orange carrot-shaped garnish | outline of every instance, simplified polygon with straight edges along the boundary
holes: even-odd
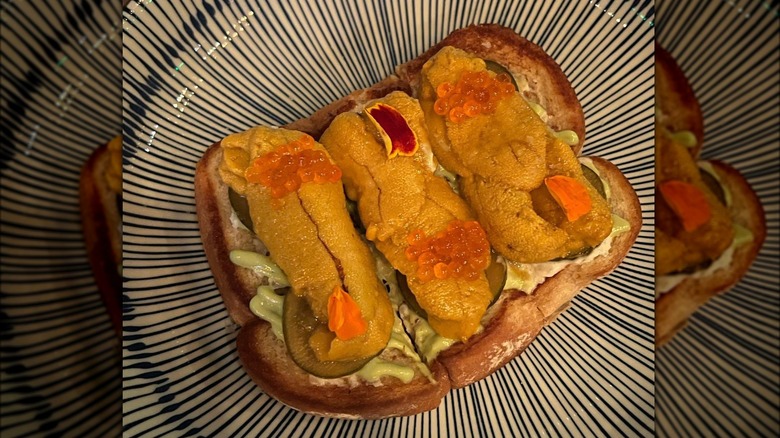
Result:
[[[702,225],[708,222],[711,216],[711,209],[703,192],[698,188],[692,184],[677,180],[671,180],[663,183],[658,186],[663,197],[677,217],[681,220],[685,231],[692,232]]]
[[[348,340],[365,333],[367,328],[367,323],[362,317],[360,309],[350,295],[345,292],[341,287],[336,286],[333,291],[328,300],[328,316],[329,318],[328,327],[340,340]]]
[[[545,178],[544,182],[549,191],[556,202],[565,212],[568,221],[573,222],[589,212],[592,207],[591,199],[585,186],[577,180],[573,178],[561,175],[557,175]]]

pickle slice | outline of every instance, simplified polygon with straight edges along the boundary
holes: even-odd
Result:
[[[703,182],[724,206],[726,205],[726,201],[725,194],[723,188],[714,175],[713,175],[706,170],[700,168],[700,172]]]
[[[603,182],[599,176],[592,169],[585,165],[581,164],[581,168],[584,176],[587,181],[595,188],[602,198],[606,199],[606,194]]]
[[[487,70],[491,71],[497,74],[505,73],[510,79],[516,91],[519,91],[519,87],[513,75],[507,68],[500,64],[494,61],[485,59],[485,62]]]
[[[489,306],[495,303],[503,290],[507,277],[507,269],[506,264],[498,261],[496,253],[491,251],[491,262],[485,271],[491,293],[493,297]],[[414,295],[409,288],[406,276],[396,270],[396,276],[399,288],[404,299],[411,309],[421,317],[427,320],[427,312],[421,308]]]
[[[669,273],[668,275],[688,274],[692,274],[697,271],[707,269],[714,262],[711,260],[705,260],[703,262],[683,268],[683,269]]]
[[[585,247],[581,249],[570,253],[563,257],[561,257],[551,260],[554,261],[573,260],[581,257],[589,255],[594,249],[594,247],[590,246],[589,247]]]
[[[396,277],[400,292],[403,297],[405,303],[416,313],[422,318],[427,319],[427,312],[421,308],[414,295],[409,288],[406,276],[399,271],[396,271]]]
[[[346,202],[346,207],[354,228],[361,234],[365,234],[366,230],[359,215],[357,203],[349,199],[345,194]]]
[[[497,258],[497,253],[491,251],[491,262],[485,272],[489,285],[490,289],[493,294],[493,300],[491,301],[491,305],[495,302],[503,290],[507,279],[507,267],[505,262],[499,262]]]
[[[308,342],[315,329],[322,325],[315,317],[307,301],[293,292],[285,294],[282,317],[284,338],[287,350],[294,362],[301,368],[312,375],[322,378],[336,378],[351,374],[359,370],[375,356],[347,361],[319,361]]]
[[[246,198],[240,195],[231,188],[229,186],[228,190],[229,200],[233,209],[241,223],[251,231],[254,232],[252,220],[249,211],[249,206]]]

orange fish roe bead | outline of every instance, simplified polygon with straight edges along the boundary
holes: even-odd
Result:
[[[452,84],[448,83],[442,83],[437,87],[436,91],[437,97],[441,97],[445,96],[450,93],[453,87]]]
[[[440,84],[436,90],[437,99],[434,103],[434,112],[447,118],[451,122],[458,123],[481,114],[490,114],[494,112],[498,101],[515,92],[511,79],[507,74],[503,73],[493,76],[485,71],[475,72],[465,71],[455,84],[447,82]]]
[[[449,111],[448,118],[451,122],[460,123],[468,117],[461,106],[456,106]]]
[[[404,251],[408,260],[416,261],[418,265],[417,278],[424,283],[433,279],[464,278],[471,280],[476,280],[489,263],[490,253],[490,247],[483,229],[477,221],[470,221],[452,220],[445,229],[431,237],[426,237],[422,230],[413,230],[407,237],[408,248]]]
[[[437,99],[434,105],[434,111],[436,114],[443,115],[447,114],[449,107],[449,105],[447,101],[443,99]]]
[[[270,189],[273,198],[280,198],[289,193],[297,191],[303,183],[312,182],[320,184],[339,181],[342,175],[341,170],[329,160],[324,151],[313,149],[314,141],[312,137],[305,135],[296,140],[281,146],[273,151],[255,159],[245,172],[245,176],[248,182],[262,185]]]

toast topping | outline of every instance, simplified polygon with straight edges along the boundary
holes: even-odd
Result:
[[[391,106],[380,103],[376,103],[364,110],[368,117],[377,128],[384,142],[387,152],[388,157],[392,158],[398,155],[411,156],[419,149],[419,145],[416,135],[410,126],[409,123],[399,111]]]
[[[267,154],[256,158],[247,169],[245,175],[247,182],[261,184],[271,189],[272,198],[280,198],[289,193],[297,191],[303,183],[312,182],[319,184],[339,181],[341,177],[341,170],[329,160],[324,151],[313,149],[314,139],[307,135],[303,135],[298,139],[281,146]]]
[[[470,221],[452,220],[445,229],[433,236],[426,238],[424,230],[418,229],[411,232],[407,237],[408,246],[405,252],[406,259],[418,262],[417,277],[423,282],[429,281],[435,278],[439,279],[454,278],[464,278],[468,280],[476,280],[480,272],[486,269],[490,260],[490,247],[483,229],[477,221]]]
[[[287,342],[288,346],[305,349],[312,359],[310,368],[320,367],[317,362],[366,361],[386,347],[392,329],[393,311],[385,290],[376,277],[374,262],[369,249],[356,233],[346,208],[343,188],[338,178],[342,172],[331,161],[325,149],[310,137],[295,131],[263,127],[256,128],[226,137],[221,143],[223,153],[219,171],[224,182],[239,195],[245,196],[255,233],[286,277],[291,289],[285,297],[284,337],[295,337],[295,342]],[[344,324],[348,333],[340,338],[329,327],[328,301],[336,287],[343,287],[349,294],[365,323],[364,334],[350,333],[352,317],[346,316]],[[312,318],[303,319],[296,313],[309,312]],[[294,313],[287,303],[297,303]],[[280,198],[280,192],[273,189],[283,190],[287,194]],[[299,326],[305,320],[307,327]]]
[[[508,76],[488,71],[484,60],[457,48],[444,47],[423,65],[419,95],[429,128],[432,148],[436,157],[444,167],[458,175],[461,194],[475,211],[493,247],[508,260],[523,263],[540,263],[578,253],[601,243],[610,233],[612,221],[609,205],[587,181],[571,148],[552,131],[528,102],[515,89]],[[443,115],[442,96],[457,95],[456,85],[462,80],[472,87],[483,82],[495,83],[491,92],[501,96],[489,111],[481,112],[479,117],[464,117],[453,120],[449,113]]]
[[[439,115],[446,116],[449,121],[459,123],[466,119],[483,114],[492,114],[495,110],[498,101],[514,93],[515,88],[510,77],[503,73],[491,76],[487,71],[472,72],[466,70],[455,83],[449,82],[442,82],[436,89],[436,98],[433,109]]]
[[[453,192],[445,180],[434,174],[437,165],[430,166],[433,158],[429,158],[428,135],[423,114],[418,101],[402,93],[392,93],[379,101],[398,110],[408,122],[419,140],[419,151],[410,157],[400,156],[389,158],[385,147],[368,118],[349,111],[337,116],[319,140],[343,172],[343,181],[348,196],[356,201],[361,222],[365,225],[367,237],[397,270],[408,276],[410,290],[417,296],[420,306],[425,309],[430,317],[431,326],[439,333],[453,339],[466,339],[474,333],[492,298],[488,282],[484,272],[490,248],[485,251],[485,263],[474,280],[468,280],[462,266],[458,275],[454,275],[457,265],[453,265],[451,276],[449,263],[455,260],[438,261],[428,266],[431,279],[424,282],[417,278],[418,264],[416,260],[409,260],[405,254],[408,244],[407,235],[419,228],[432,237],[454,220],[473,221],[474,217],[465,202]],[[436,277],[435,264],[442,263],[437,270],[441,278]]]

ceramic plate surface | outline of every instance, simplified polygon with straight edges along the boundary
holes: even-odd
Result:
[[[780,285],[778,281],[779,204],[778,174],[780,167],[780,51],[778,11],[777,3],[746,1],[680,2],[656,1],[657,40],[676,60],[686,74],[701,105],[705,124],[702,159],[719,159],[732,165],[744,175],[759,197],[765,210],[768,232],[763,247],[747,275],[729,292],[713,299],[690,319],[688,327],[657,353],[656,389],[657,431],[662,436],[698,435],[719,436],[730,434],[749,436],[777,436],[780,432],[780,378],[778,374],[780,335]]]
[[[2,357],[0,398],[0,436],[117,436],[121,431],[121,380],[118,343],[92,276],[83,242],[78,199],[79,176],[82,165],[93,150],[119,133],[121,116],[120,100],[121,42],[120,8],[116,1],[70,3],[0,2],[2,61],[0,189],[2,280],[0,296],[0,353]]]
[[[654,429],[653,276],[652,236],[653,160],[653,43],[652,6],[625,2],[390,2],[244,2],[240,1],[158,2],[130,2],[124,12],[124,254],[125,260],[124,425],[127,436],[188,435],[271,436],[341,434],[364,436],[493,436],[497,434],[538,435],[652,435]],[[396,66],[415,57],[455,29],[482,22],[507,25],[541,46],[563,66],[583,105],[588,127],[584,153],[609,158],[625,172],[641,198],[645,224],[633,250],[615,273],[592,284],[575,299],[571,308],[546,329],[524,354],[487,379],[449,394],[438,409],[418,416],[374,421],[334,420],[302,414],[271,399],[252,383],[241,367],[235,349],[235,331],[215,287],[199,238],[193,195],[194,167],[207,147],[229,134],[260,124],[281,125],[302,117],[354,90],[371,85],[390,74]]]

